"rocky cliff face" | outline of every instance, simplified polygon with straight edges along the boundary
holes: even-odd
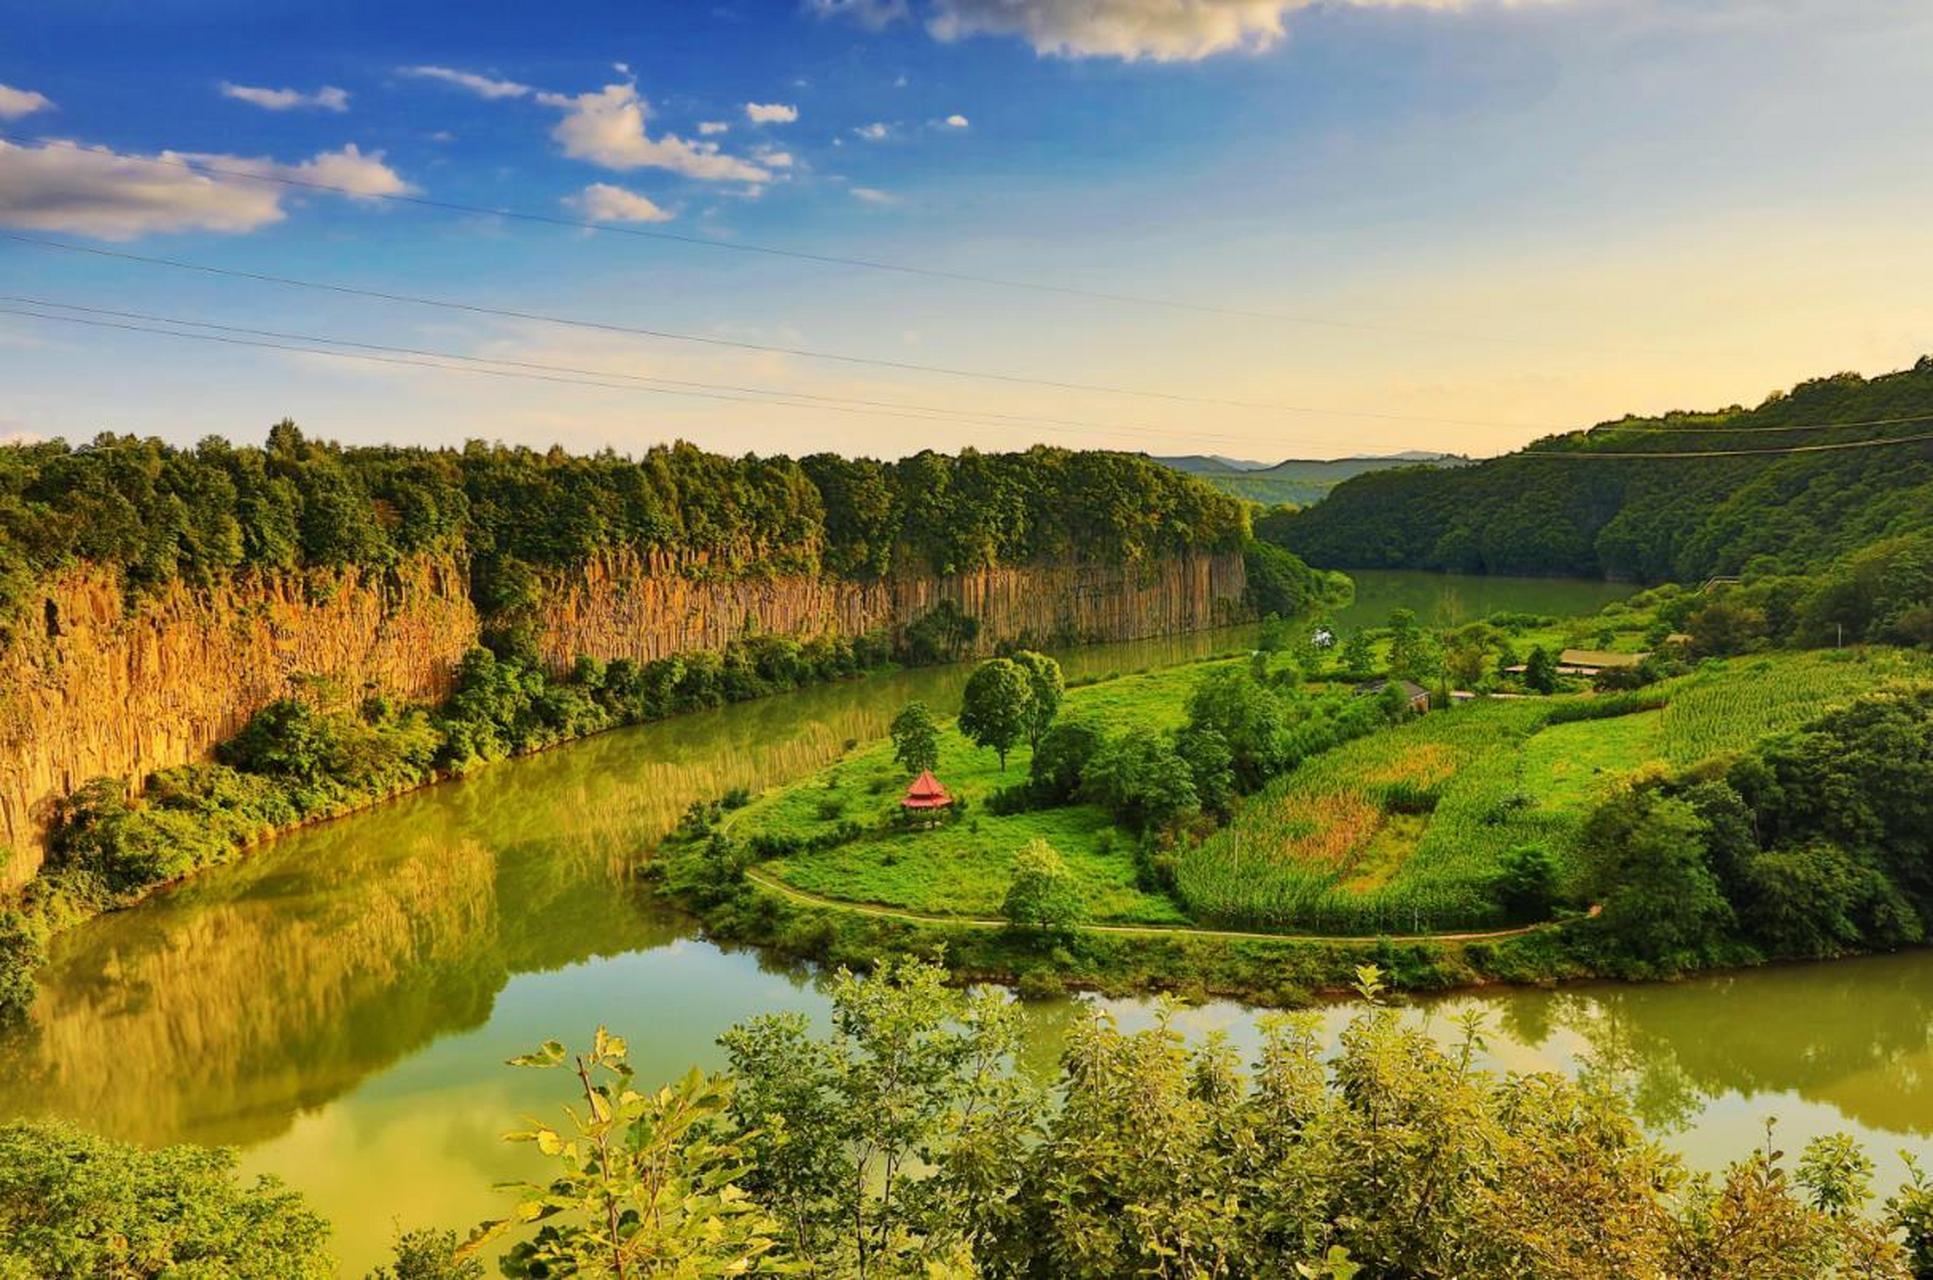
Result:
[[[326,682],[325,691],[349,699],[370,691],[417,699],[437,698],[445,690],[453,665],[478,634],[461,568],[448,561],[423,561],[384,575],[345,571],[234,580],[204,591],[177,584],[159,594],[130,600],[113,574],[84,568],[53,583],[45,599],[18,624],[0,656],[0,844],[12,852],[0,874],[0,886],[25,880],[38,865],[45,824],[56,800],[95,775],[141,777],[152,770],[196,759],[239,729],[253,710],[303,684]]]
[[[353,701],[368,691],[427,701],[445,692],[453,665],[479,634],[462,567],[447,560],[422,560],[383,575],[351,571],[240,579],[206,590],[182,586],[131,600],[111,574],[85,568],[58,580],[0,650],[0,887],[22,882],[39,866],[46,823],[56,800],[95,775],[141,778],[151,771],[203,757],[264,703],[303,687]],[[678,566],[614,555],[549,582],[542,649],[560,667],[581,654],[642,660],[717,647],[749,628],[801,636],[899,630],[946,600],[980,620],[982,648],[1023,636],[1037,643],[1121,640],[1194,630],[1238,620],[1245,578],[1239,553],[1182,557],[1142,567],[1066,564],[994,569],[941,577],[905,575],[870,584],[809,576],[713,579]]]
[[[853,636],[876,630],[894,633],[948,601],[981,623],[979,647],[986,652],[1002,641],[1029,638],[1036,643],[1090,643],[1192,631],[1239,620],[1246,579],[1240,554],[1191,555],[1137,568],[1073,563],[998,568],[945,576],[905,573],[872,583],[803,575],[713,579],[672,566],[613,556],[547,583],[546,631],[540,642],[548,660],[561,667],[580,654],[648,660],[696,650],[719,648],[749,627],[802,637],[828,633]]]

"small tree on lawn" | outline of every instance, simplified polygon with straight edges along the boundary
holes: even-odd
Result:
[[[1002,915],[1014,927],[1061,933],[1069,932],[1085,918],[1085,910],[1075,877],[1055,850],[1044,840],[1034,839],[1021,849],[1015,859],[1013,879],[1003,902]]]
[[[891,723],[890,732],[894,747],[894,758],[912,775],[937,768],[939,758],[937,722],[924,702],[916,700],[908,703]]]
[[[1026,675],[1031,699],[1028,717],[1027,734],[1030,747],[1037,748],[1042,736],[1054,721],[1063,698],[1065,686],[1059,663],[1051,657],[1034,651],[1023,650],[1015,654],[1013,659]]]
[[[958,722],[961,732],[975,744],[995,750],[1003,772],[1009,751],[1028,736],[1032,713],[1031,685],[1026,671],[1018,664],[1007,658],[994,658],[981,663],[966,683]]]
[[[1541,646],[1532,647],[1526,659],[1524,677],[1525,686],[1536,693],[1549,694],[1555,692],[1557,676],[1554,662],[1548,650]]]
[[[1365,629],[1359,628],[1350,635],[1343,647],[1340,656],[1341,671],[1350,679],[1365,680],[1375,672],[1375,662],[1372,638]]]

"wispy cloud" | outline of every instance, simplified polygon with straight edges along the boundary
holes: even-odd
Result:
[[[312,92],[305,92],[291,88],[277,89],[242,85],[224,81],[219,88],[225,97],[249,103],[273,111],[283,111],[306,108],[326,110],[340,113],[348,110],[349,94],[346,90],[333,86],[324,86]]]
[[[876,142],[885,140],[891,133],[890,126],[882,122],[874,122],[855,127],[851,131],[855,136],[868,141]]]
[[[795,123],[800,116],[796,105],[775,103],[767,104],[747,102],[744,106],[744,112],[750,121],[757,124],[786,123]]]
[[[898,197],[888,191],[866,186],[853,186],[849,190],[852,197],[868,204],[881,205],[889,205],[898,203]]]
[[[397,68],[400,75],[435,80],[462,88],[483,98],[493,100],[525,97],[535,92],[530,86],[516,82],[436,65],[419,65]]]
[[[151,233],[202,230],[240,234],[283,220],[285,189],[237,175],[292,178],[340,190],[343,195],[366,198],[407,193],[415,189],[383,161],[382,152],[363,153],[353,143],[292,165],[261,158],[165,151],[151,159],[60,141],[29,147],[0,143],[0,224],[65,232],[109,240],[127,240]],[[184,166],[195,161],[228,173],[211,175]]]
[[[697,126],[699,134],[705,136],[712,136],[724,134],[730,130],[730,123],[723,121],[700,121]]]
[[[51,109],[54,103],[42,93],[0,84],[0,120],[13,120],[39,111]]]
[[[871,30],[879,30],[894,22],[909,17],[908,0],[805,0],[806,10],[819,16],[844,18]]]
[[[672,220],[675,215],[645,196],[611,184],[595,182],[576,195],[566,198],[565,204],[591,221],[614,223],[660,223]]]
[[[540,93],[537,100],[565,113],[552,134],[569,156],[590,161],[621,172],[645,167],[660,168],[702,181],[736,181],[758,183],[770,180],[770,170],[720,151],[716,143],[693,142],[669,133],[653,139],[646,131],[647,108],[633,84],[611,84],[598,91],[574,95]]]

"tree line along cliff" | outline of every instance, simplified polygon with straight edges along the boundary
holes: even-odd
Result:
[[[1646,581],[1696,582],[1717,575],[1813,572],[1877,540],[1933,532],[1933,421],[1933,355],[1907,370],[1869,379],[1850,373],[1808,380],[1753,407],[1626,418],[1535,442],[1523,450],[1462,468],[1401,468],[1354,477],[1307,510],[1274,512],[1256,522],[1256,532],[1320,566],[1336,568],[1420,568],[1467,572],[1599,576]],[[1733,456],[1652,458],[1602,455],[1715,453]]]
[[[1243,547],[1268,560],[1256,576],[1278,609],[1317,583],[1300,564],[1252,546],[1243,504],[1136,456],[1039,448],[1015,455],[921,453],[895,463],[834,457],[728,459],[679,443],[635,459],[471,444],[463,449],[347,448],[310,440],[283,422],[260,449],[209,438],[192,449],[109,435],[77,448],[58,441],[0,449],[0,808],[0,886],[32,873],[52,804],[93,776],[128,777],[202,757],[266,703],[295,691],[351,703],[365,695],[436,701],[464,653],[479,642],[563,669],[581,655],[641,661],[722,647],[745,633],[876,638],[908,657],[950,657],[1021,639],[1041,643],[1135,638],[1232,622],[1254,611]]]

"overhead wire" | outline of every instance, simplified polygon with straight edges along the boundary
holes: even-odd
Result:
[[[176,168],[211,177],[258,182],[413,207],[615,235],[693,247],[1033,293],[1345,331],[1361,331],[1440,340],[1502,342],[1521,345],[1554,345],[1551,340],[1529,335],[1490,335],[1470,330],[1436,330],[1366,321],[1285,313],[984,274],[897,261],[811,251],[736,239],[727,240],[682,233],[662,228],[630,226],[526,209],[472,204],[404,192],[368,192],[311,178],[222,166],[188,155],[146,155],[71,145],[76,154]],[[0,130],[0,141],[24,147],[44,146],[46,141]]]
[[[0,314],[124,331],[445,371],[525,378],[536,381],[805,409],[822,408],[838,412],[957,424],[1007,426],[1049,423],[1108,433],[1173,438],[1175,433],[1156,428],[1023,415],[722,384],[541,363],[208,322],[156,314],[95,307],[18,295],[0,295]],[[1190,432],[1191,438],[1238,444],[1280,444],[1282,439]],[[214,331],[189,332],[168,325]]]
[[[493,317],[816,360],[1076,392],[1314,416],[1329,416],[1527,431],[1548,430],[1533,424],[1248,401],[949,367],[918,362],[861,356],[603,321],[382,290],[83,245],[0,230],[0,239],[39,247],[279,286]]]

